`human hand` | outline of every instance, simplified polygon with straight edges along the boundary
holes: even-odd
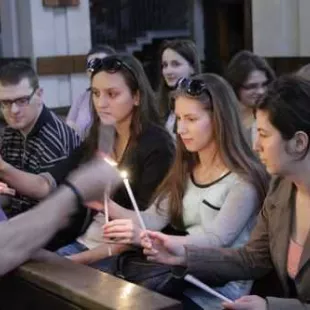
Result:
[[[267,310],[267,303],[265,299],[255,295],[251,295],[247,296],[244,296],[238,299],[231,303],[227,302],[222,303],[224,309],[244,310]]]
[[[5,195],[9,195],[14,196],[16,192],[15,189],[9,188],[7,184],[2,182],[0,182],[0,194]]]
[[[141,228],[130,219],[117,219],[115,220],[109,221],[108,223],[103,226],[103,233],[104,239],[106,243],[112,242],[116,242],[122,244],[129,244],[140,245],[140,240]]]
[[[144,249],[143,251],[149,261],[153,261],[165,264],[174,265],[186,265],[186,258],[185,249],[183,243],[183,237],[168,235],[158,232],[149,231],[145,231],[141,233],[141,245]]]

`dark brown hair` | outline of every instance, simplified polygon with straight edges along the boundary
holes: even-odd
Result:
[[[14,61],[2,66],[0,69],[0,83],[5,86],[8,85],[16,85],[20,83],[23,79],[27,78],[32,88],[36,88],[39,86],[39,82],[38,77],[35,71],[30,64],[20,61]]]
[[[294,75],[286,75],[279,78],[270,84],[265,95],[258,104],[257,109],[267,111],[271,123],[280,133],[283,139],[288,140],[292,138],[297,131],[303,131],[310,137],[310,82],[302,77]]]
[[[161,126],[159,114],[155,101],[155,96],[141,63],[133,56],[128,54],[114,54],[103,59],[107,61],[115,58],[125,64],[117,72],[122,74],[122,75],[133,96],[139,92],[140,104],[133,107],[133,114],[130,128],[131,132],[129,148],[136,143],[137,138],[140,134],[148,125],[153,124]],[[92,104],[91,105],[93,116],[93,123],[90,129],[90,133],[86,139],[85,144],[87,150],[85,160],[87,160],[93,156],[98,147],[98,133],[100,120]],[[95,75],[100,72],[105,71],[103,68],[93,71],[91,81]]]
[[[234,90],[237,97],[239,96],[239,91],[241,87],[246,81],[251,73],[256,70],[264,72],[268,80],[268,84],[275,79],[275,74],[271,67],[268,64],[265,59],[247,50],[243,50],[234,55],[230,61],[227,67],[225,75],[226,80],[230,83]]]

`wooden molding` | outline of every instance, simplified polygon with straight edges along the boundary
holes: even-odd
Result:
[[[77,73],[84,73],[86,70],[86,55],[68,55],[64,56],[39,57],[38,57],[36,61],[36,67],[38,75],[65,75]]]
[[[80,0],[43,0],[43,6],[48,7],[61,7],[78,6],[80,4]]]

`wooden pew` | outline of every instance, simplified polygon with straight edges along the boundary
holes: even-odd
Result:
[[[42,251],[39,257],[34,260],[30,261],[0,280],[0,310],[6,309],[23,310],[48,310],[52,309],[63,310],[100,309],[143,310],[141,309],[156,310],[166,309],[169,310],[178,310],[183,308],[179,302],[128,282],[98,271],[89,267],[73,263],[66,259],[58,256],[50,252]]]

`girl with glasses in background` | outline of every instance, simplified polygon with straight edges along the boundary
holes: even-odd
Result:
[[[225,77],[232,86],[239,101],[239,108],[241,115],[242,122],[246,130],[248,140],[252,146],[256,133],[256,127],[254,115],[254,111],[257,101],[265,94],[267,87],[275,78],[274,72],[265,60],[261,57],[252,53],[252,52],[244,50],[239,52],[232,58],[227,67]]]
[[[146,210],[142,214],[148,229],[160,231],[169,223],[175,228],[184,232],[186,236],[176,236],[159,233],[172,247],[187,244],[199,246],[230,247],[237,247],[243,245],[248,239],[266,192],[268,178],[264,169],[246,141],[239,116],[237,99],[232,89],[224,79],[214,74],[195,75],[192,79],[183,79],[174,94],[177,123],[176,157],[170,171],[157,190],[155,196],[153,204]],[[141,230],[135,212],[125,209],[115,202],[111,201],[109,205],[109,214],[113,220],[104,226],[103,233],[106,239],[115,238],[120,242],[140,245],[140,234]],[[220,301],[197,289],[190,288],[185,291],[186,296],[193,300],[188,310],[198,305],[206,309],[221,309]],[[230,298],[234,299],[248,293],[251,287],[251,282],[241,281],[231,283],[217,289]],[[158,262],[166,263],[165,259],[166,253],[159,251],[154,259]]]

